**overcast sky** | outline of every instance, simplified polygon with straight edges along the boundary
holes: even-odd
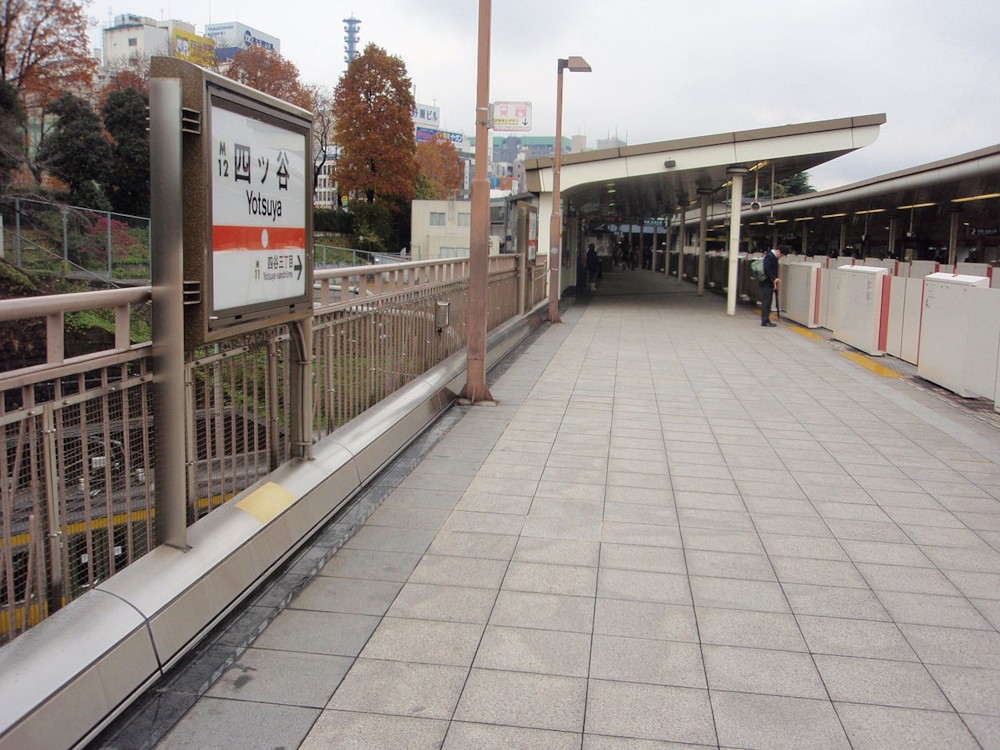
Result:
[[[557,58],[580,54],[593,66],[593,73],[565,73],[563,135],[585,134],[592,148],[598,139],[614,134],[631,144],[884,112],[888,118],[875,144],[812,171],[813,185],[825,189],[1000,143],[1000,3],[996,0],[731,0],[493,0],[491,101],[530,101],[533,106],[533,135],[553,135]],[[284,0],[95,0],[89,7],[96,47],[111,14],[131,13],[190,21],[200,33],[206,24],[239,21],[281,39],[281,53],[298,66],[303,82],[334,86],[345,70],[343,19],[352,15],[361,20],[361,48],[372,42],[405,61],[419,103],[440,106],[443,129],[474,134],[478,0]]]

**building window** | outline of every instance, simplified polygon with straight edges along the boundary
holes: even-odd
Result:
[[[445,226],[445,212],[430,212],[430,226]]]
[[[128,46],[131,47],[137,47],[137,38],[129,38],[128,41]]]
[[[439,256],[443,259],[469,257],[470,255],[470,248],[450,247],[441,247]]]
[[[457,225],[460,227],[469,227],[470,223],[471,213],[459,213],[458,216]]]

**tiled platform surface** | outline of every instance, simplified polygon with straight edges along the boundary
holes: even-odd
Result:
[[[471,408],[322,570],[157,746],[162,750],[181,748],[525,748],[602,750],[680,748],[1000,748],[1000,430],[911,379],[886,380],[844,359],[829,342],[800,337],[790,327],[762,328],[751,309],[729,318],[719,297],[700,297],[660,275],[611,273],[590,303],[570,308],[562,325],[549,327],[491,388],[500,406]]]

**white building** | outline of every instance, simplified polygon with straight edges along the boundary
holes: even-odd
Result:
[[[452,200],[418,200],[412,202],[411,229],[411,244],[410,251],[412,260],[432,260],[446,258],[468,257],[470,253],[470,236],[471,202]]]
[[[411,237],[410,260],[430,260],[469,257],[470,253],[471,219],[471,201],[461,200],[416,200],[411,202]],[[488,237],[490,255],[495,255],[500,253],[501,237],[492,235]],[[504,227],[491,227],[490,231],[502,232]]]
[[[136,55],[143,57],[170,54],[170,32],[164,23],[150,18],[133,14],[123,14],[115,17],[113,26],[103,29],[104,65],[121,60],[127,60]],[[194,26],[186,24],[192,34],[194,31]]]
[[[208,24],[205,28],[205,36],[210,38],[215,42],[216,56],[219,61],[231,60],[237,51],[248,49],[255,46],[260,46],[280,54],[280,40],[276,37],[239,22]]]
[[[331,209],[337,207],[337,184],[334,174],[339,149],[335,146],[329,145],[326,148],[326,159],[316,178],[313,206],[317,209]]]
[[[103,29],[103,64],[107,66],[137,57],[141,59],[159,55],[172,55],[206,67],[214,65],[214,49],[211,40],[196,34],[194,24],[174,19],[160,21],[135,14],[123,14],[115,17],[113,26]]]

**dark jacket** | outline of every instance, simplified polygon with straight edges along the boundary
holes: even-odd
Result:
[[[763,284],[772,285],[779,274],[779,260],[773,251],[768,250],[763,259],[763,269],[765,277],[760,283]]]

